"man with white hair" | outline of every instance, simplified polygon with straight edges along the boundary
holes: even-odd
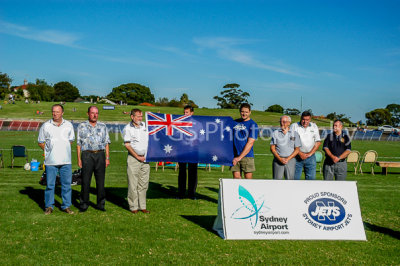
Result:
[[[283,179],[283,177],[291,181],[294,177],[296,161],[294,158],[298,154],[301,144],[300,137],[296,131],[290,130],[291,118],[285,115],[280,118],[280,129],[276,130],[273,132],[270,144],[270,149],[274,156],[273,165],[273,179]]]

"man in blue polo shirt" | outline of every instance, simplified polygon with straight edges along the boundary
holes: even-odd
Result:
[[[323,170],[324,180],[334,180],[334,178],[337,180],[345,180],[347,175],[347,164],[346,159],[351,151],[351,142],[349,136],[343,132],[343,124],[340,120],[336,120],[333,125],[333,133],[328,134],[325,140],[323,145],[323,149],[326,153],[326,157],[324,163]]]
[[[244,176],[247,180],[252,178],[252,174],[255,170],[254,157],[253,145],[258,136],[258,125],[250,118],[251,112],[251,106],[247,103],[243,103],[240,107],[241,118],[236,120],[237,124],[235,126],[233,131],[234,135],[234,158],[232,162],[233,166],[232,165],[231,170],[235,179],[241,179],[241,172],[244,172]]]

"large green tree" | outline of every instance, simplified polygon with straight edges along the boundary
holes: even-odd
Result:
[[[376,126],[387,124],[391,125],[391,116],[390,112],[386,109],[379,108],[371,111],[365,114],[367,121],[366,120],[367,125],[371,125]]]
[[[80,97],[80,94],[78,88],[73,85],[69,82],[65,81],[61,81],[63,82],[59,82],[54,85],[54,92],[55,94],[54,99],[55,101],[59,101],[72,102],[79,97]]]
[[[390,112],[391,116],[391,119],[393,126],[399,126],[400,124],[400,105],[398,104],[394,104],[394,103],[386,106],[386,109]]]
[[[8,74],[0,72],[0,98],[5,98],[9,92],[9,88],[11,84],[12,80],[8,75]]]
[[[283,113],[284,109],[281,105],[275,104],[270,106],[264,111],[268,112],[281,113]]]
[[[180,98],[181,107],[183,107],[187,105],[189,105],[195,108],[198,108],[198,104],[197,106],[194,101],[189,99],[189,96],[185,93],[184,92]]]
[[[38,79],[36,79],[36,83],[34,84],[28,84],[27,91],[28,89],[30,95],[30,99],[36,101],[53,101],[55,97],[55,93],[54,88],[50,85],[44,80]]]
[[[249,103],[248,101],[248,97],[251,97],[249,93],[239,89],[240,85],[235,83],[229,83],[231,84],[226,84],[223,88],[228,90],[225,90],[221,92],[221,96],[214,96],[213,98],[218,101],[217,105],[221,107],[219,108],[226,109],[235,109],[239,108],[242,103]]]
[[[151,92],[150,88],[140,84],[134,83],[126,83],[128,84],[123,84],[117,87],[113,88],[111,93],[107,95],[107,98],[113,101],[117,102],[121,102],[121,101],[130,105],[137,105],[144,102],[152,103],[156,102],[154,96]]]

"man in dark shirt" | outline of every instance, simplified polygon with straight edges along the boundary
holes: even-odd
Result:
[[[196,198],[196,191],[198,180],[197,169],[198,171],[198,164],[196,163],[187,163],[179,162],[178,186],[178,198],[180,198],[181,199],[185,197],[186,191],[186,183],[188,180],[188,197],[191,199],[195,200]],[[186,105],[184,108],[184,115],[188,116],[192,116],[194,113],[194,107],[190,106],[191,105]],[[188,172],[187,170],[188,167]]]
[[[335,120],[333,127],[333,133],[329,134],[324,141],[323,148],[326,154],[326,157],[324,163],[323,170],[324,180],[334,180],[334,178],[337,180],[345,180],[347,175],[347,167],[346,158],[349,154],[351,150],[351,142],[349,136],[342,131],[343,127],[343,123],[339,120]]]

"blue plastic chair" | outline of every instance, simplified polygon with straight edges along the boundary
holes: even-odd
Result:
[[[28,156],[27,151],[25,147],[26,146],[20,145],[15,145],[11,147],[12,159],[11,167],[13,168],[14,164],[14,158],[26,158],[26,163],[28,163]]]
[[[317,166],[319,164],[320,173],[322,173],[322,166],[321,166],[323,159],[323,153],[320,151],[316,151],[315,154]]]

